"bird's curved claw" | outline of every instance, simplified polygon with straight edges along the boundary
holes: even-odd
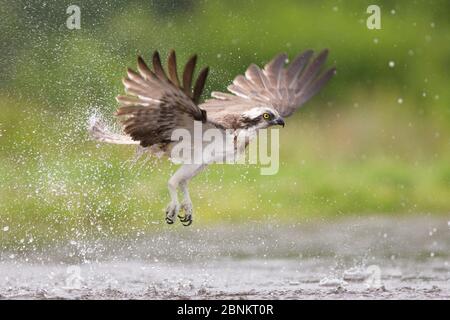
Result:
[[[192,223],[193,222],[192,215],[186,215],[184,216],[178,215],[178,217],[183,226],[190,226]]]
[[[167,217],[165,219],[167,224],[173,224],[174,222],[171,218]]]
[[[182,222],[182,225],[188,227],[186,226],[190,226],[192,224],[193,220],[191,219],[186,222]]]

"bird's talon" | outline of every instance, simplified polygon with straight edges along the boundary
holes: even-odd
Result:
[[[173,220],[168,217],[166,217],[166,219],[165,219],[167,224],[172,224],[175,222]]]
[[[192,224],[193,220],[191,219],[190,219],[186,221],[181,221],[183,226],[190,226]]]
[[[185,214],[184,216],[180,215],[178,215],[178,217],[180,221],[183,225],[183,226],[187,226],[191,225],[193,221],[192,216],[191,214]]]
[[[183,222],[181,223],[185,222],[192,221],[192,218],[188,216],[184,216],[186,217],[180,217],[180,222]]]

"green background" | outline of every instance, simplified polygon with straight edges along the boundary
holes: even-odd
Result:
[[[260,176],[258,166],[213,165],[191,182],[191,192],[196,212],[194,225],[264,222],[271,223],[292,223],[315,219],[327,220],[351,215],[450,214],[450,1],[86,1],[1,1],[0,5],[0,246],[28,249],[32,246],[71,238],[138,235],[164,228],[182,228],[179,224],[170,227],[163,223],[164,209],[169,200],[165,184],[176,168],[163,160],[139,161],[133,165],[134,147],[102,145],[89,141],[86,132],[87,119],[94,111],[113,121],[112,114],[116,107],[115,96],[123,92],[121,81],[127,66],[135,67],[137,53],[149,58],[156,48],[164,57],[173,47],[181,64],[193,53],[199,54],[199,65],[209,65],[211,70],[204,98],[213,90],[223,91],[236,75],[243,73],[250,63],[264,64],[278,52],[287,52],[291,58],[305,49],[331,49],[327,65],[337,67],[337,74],[324,90],[287,121],[287,126],[281,131],[280,172],[273,176]],[[81,9],[81,30],[66,29],[66,7],[76,3]],[[367,8],[371,3],[381,6],[381,31],[366,28]]]

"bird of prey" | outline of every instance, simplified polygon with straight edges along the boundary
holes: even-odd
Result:
[[[127,94],[117,96],[119,107],[115,114],[119,119],[123,130],[121,134],[111,132],[99,121],[94,121],[89,128],[91,137],[99,141],[117,144],[135,144],[152,154],[162,154],[170,157],[170,151],[177,142],[171,138],[173,130],[181,128],[192,131],[195,122],[201,122],[204,129],[214,128],[236,134],[253,132],[276,125],[285,125],[284,118],[288,117],[320,90],[335,73],[335,67],[322,72],[329,50],[324,50],[314,57],[313,50],[307,50],[300,54],[287,65],[287,54],[283,53],[276,56],[262,69],[253,63],[248,67],[244,75],[238,75],[227,88],[230,93],[212,92],[212,97],[201,104],[200,99],[208,74],[208,67],[204,68],[200,71],[192,89],[193,77],[197,59],[195,54],[187,62],[180,80],[178,73],[175,53],[172,49],[168,57],[167,74],[162,66],[159,53],[155,51],[152,57],[152,70],[140,55],[137,60],[137,73],[129,68],[123,82]],[[168,181],[168,187],[171,200],[167,207],[165,221],[172,225],[178,216],[183,225],[188,226],[193,222],[193,208],[188,189],[188,182],[208,165],[216,160],[212,158],[199,163],[183,163]],[[243,153],[245,149],[234,148],[226,152]],[[178,189],[183,194],[181,205],[178,199]]]

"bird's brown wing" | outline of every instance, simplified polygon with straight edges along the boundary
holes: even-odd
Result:
[[[262,70],[254,64],[250,65],[244,75],[238,75],[234,80],[232,84],[227,88],[232,94],[217,92],[212,93],[213,98],[206,101],[202,106],[210,112],[220,109],[239,105],[243,108],[248,108],[260,105],[269,105],[276,109],[282,117],[287,117],[291,115],[302,105],[317,93],[331,78],[335,73],[335,68],[328,69],[326,72],[320,73],[328,54],[328,50],[323,50],[311,61],[313,54],[313,50],[307,50],[300,54],[286,67],[287,55],[283,53],[278,55],[271,60]]]
[[[173,130],[179,128],[191,128],[195,120],[206,122],[206,112],[198,107],[199,100],[204,87],[208,72],[208,68],[201,69],[193,89],[191,88],[196,61],[195,55],[189,59],[184,69],[181,83],[178,77],[175,52],[171,51],[168,60],[168,74],[163,70],[159,54],[156,50],[153,56],[153,71],[149,68],[142,58],[138,56],[138,72],[128,69],[127,76],[123,81],[127,94],[126,96],[118,96],[117,101],[121,104],[116,113],[123,126],[123,131],[137,141],[144,147],[156,144],[170,143]]]

